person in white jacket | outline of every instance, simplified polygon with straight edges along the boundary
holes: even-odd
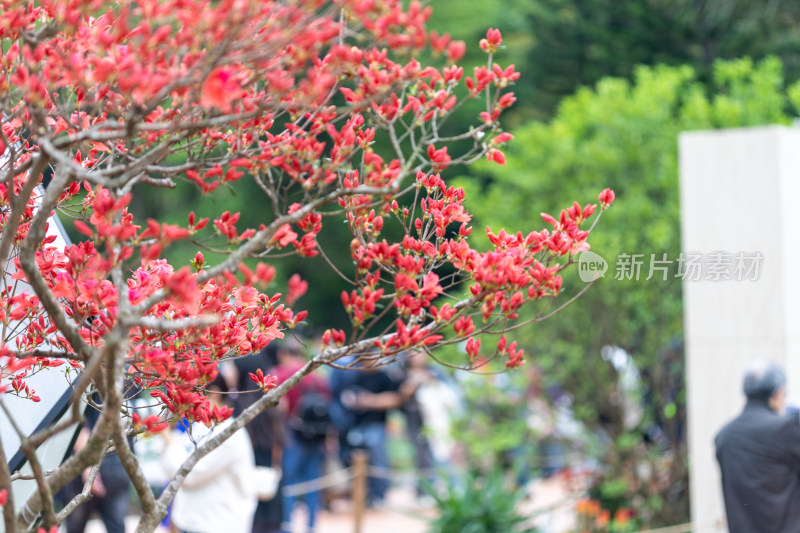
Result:
[[[258,502],[254,476],[255,462],[251,442],[245,430],[239,430],[215,449],[199,460],[186,477],[173,500],[171,515],[171,522],[184,533],[251,533],[254,512]],[[170,475],[174,474],[196,445],[200,445],[204,440],[231,423],[229,419],[211,430],[198,423],[191,424],[191,439],[187,433],[173,432],[169,437],[161,462]],[[220,375],[207,386],[209,403],[220,407],[224,405],[223,394],[228,389]]]

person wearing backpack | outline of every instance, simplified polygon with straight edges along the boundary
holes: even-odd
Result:
[[[401,364],[395,362],[383,365],[381,360],[375,359],[358,367],[354,383],[342,393],[341,401],[345,407],[354,413],[354,423],[347,433],[348,446],[353,449],[360,448],[368,453],[370,468],[376,473],[367,477],[367,506],[373,508],[381,507],[385,501],[390,484],[384,473],[391,467],[388,451],[387,412],[402,407],[409,397],[401,387],[405,378]]]
[[[325,379],[318,374],[314,373],[308,375],[286,394],[283,405],[286,413],[287,438],[283,456],[283,484],[289,488],[294,484],[316,480],[322,476],[325,454],[325,440],[331,428],[329,408],[331,401],[330,387]],[[302,498],[307,508],[308,533],[314,532],[317,511],[321,508],[320,490],[313,490],[299,497],[283,494],[283,523],[281,529],[283,533],[290,533],[293,509],[298,499]],[[278,382],[282,383],[300,369],[305,363],[304,353],[299,343],[286,343],[279,346],[277,355],[279,363],[273,370]]]

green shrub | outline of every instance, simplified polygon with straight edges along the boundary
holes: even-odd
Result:
[[[486,476],[474,470],[469,472],[460,479],[449,481],[443,492],[434,490],[430,491],[437,504],[438,517],[432,520],[430,529],[431,533],[532,533],[537,530],[526,523],[528,517],[522,515],[518,507],[524,496],[523,488],[507,481],[504,472],[497,467]]]

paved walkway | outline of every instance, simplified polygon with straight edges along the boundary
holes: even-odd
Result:
[[[385,505],[380,509],[370,509],[366,511],[361,533],[426,533],[430,532],[429,519],[435,516],[435,510],[422,506],[414,498],[413,491],[403,488],[394,488],[390,492]],[[523,502],[523,512],[531,516],[531,522],[537,526],[542,533],[562,533],[571,530],[574,525],[573,515],[574,503],[569,497],[567,485],[561,478],[555,477],[546,480],[538,480],[529,487],[529,497]],[[333,501],[332,511],[324,511],[319,515],[317,533],[354,533],[354,519],[352,506],[345,500]],[[98,520],[92,520],[87,528],[86,533],[104,533],[104,528]],[[307,533],[302,526],[303,520],[303,513],[296,513],[293,533]],[[130,517],[126,529],[129,533],[133,532],[137,521],[136,517]],[[169,533],[165,530],[158,533]]]
[[[389,491],[385,504],[378,509],[366,509],[363,518],[361,532],[366,533],[426,533],[429,529],[429,519],[436,515],[434,510],[429,507],[422,506],[416,499],[412,490],[401,487],[395,487]],[[330,506],[330,510],[322,511],[318,516],[316,533],[353,533],[355,529],[355,517],[352,502],[346,499],[335,499]],[[304,526],[306,517],[301,508],[294,513],[292,533],[306,533]]]

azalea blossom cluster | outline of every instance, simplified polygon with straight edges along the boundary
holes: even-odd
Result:
[[[143,505],[139,531],[152,531],[188,470],[207,452],[278,399],[312,369],[347,355],[381,360],[408,350],[465,342],[465,368],[499,357],[511,368],[524,363],[524,352],[504,336],[526,304],[559,295],[562,272],[588,244],[588,223],[596,207],[577,203],[556,217],[544,216],[550,227],[525,233],[487,230],[492,246],[487,252],[473,249],[463,189],[446,185],[446,169],[483,158],[504,165],[503,144],[514,138],[500,127],[500,114],[516,102],[511,87],[519,77],[513,66],[495,63],[503,44],[501,31],[490,28],[480,45],[488,60],[469,75],[458,64],[466,45],[426,28],[430,7],[393,0],[218,0],[40,0],[24,3],[0,0],[0,270],[4,273],[0,295],[0,392],[36,400],[44,393],[29,386],[29,377],[61,365],[76,375],[73,405],[80,406],[89,391],[101,396],[102,412],[87,446],[49,476],[38,470],[35,454],[27,453],[41,489],[25,507],[41,514],[47,531],[59,523],[50,496],[76,473],[102,460],[103,444],[113,441]],[[335,266],[351,289],[341,294],[352,328],[325,331],[322,351],[283,384],[260,372],[249,376],[265,396],[193,453],[157,500],[127,446],[127,436],[163,430],[179,416],[210,425],[232,416],[230,410],[209,405],[203,386],[217,375],[219,362],[258,351],[302,322],[308,313],[290,308],[315,281],[292,276],[284,293],[271,286],[277,274],[271,258],[289,253],[311,258],[325,252],[318,235],[330,218],[347,222],[352,264]],[[244,179],[255,181],[271,214],[256,227],[241,227],[240,214],[227,211],[204,219],[188,208],[182,225],[136,218],[130,204],[143,188],[160,188],[167,197],[180,183],[194,185],[204,196],[235,188]],[[162,411],[143,417],[127,404],[124,392],[131,385],[150,393]],[[472,100],[483,105],[469,131],[449,133],[446,120]],[[178,241],[191,242],[199,251],[182,264],[170,265],[164,253]],[[53,236],[54,212],[82,237],[66,247]],[[26,439],[32,449],[65,428],[67,423]],[[24,521],[4,511],[6,531],[18,531]],[[215,265],[205,261],[208,250],[226,253]],[[612,191],[600,194],[601,212],[614,200]],[[0,489],[10,483],[0,472]],[[71,423],[81,418],[76,406]]]

